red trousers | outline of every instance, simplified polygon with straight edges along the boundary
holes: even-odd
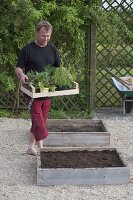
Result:
[[[48,136],[48,131],[46,125],[46,121],[48,117],[48,113],[50,108],[50,99],[42,100],[34,99],[34,100],[31,106],[31,114],[32,126],[30,131],[33,133],[36,140],[37,141],[38,141],[42,140]]]

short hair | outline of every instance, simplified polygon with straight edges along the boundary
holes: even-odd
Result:
[[[53,26],[46,20],[39,22],[37,26],[36,27],[36,32],[40,31],[40,30],[43,26],[46,30],[47,32],[50,28],[52,32],[53,30]]]

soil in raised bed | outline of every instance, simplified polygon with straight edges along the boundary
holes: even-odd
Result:
[[[124,165],[119,155],[116,150],[107,150],[97,151],[99,150],[91,151],[86,150],[80,151],[75,150],[73,151],[64,152],[58,151],[54,152],[48,151],[49,152],[42,151],[40,155],[41,159],[41,168],[94,168],[113,167],[123,167]]]
[[[104,132],[103,128],[100,124],[90,125],[82,125],[78,124],[68,125],[60,124],[56,123],[58,124],[55,123],[52,127],[52,125],[48,125],[48,128],[49,132]]]

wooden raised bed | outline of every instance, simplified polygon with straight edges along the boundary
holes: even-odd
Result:
[[[109,145],[110,143],[110,134],[107,130],[104,123],[103,124],[102,120],[76,119],[60,119],[62,120],[54,119],[50,119],[49,121],[48,119],[47,126],[49,131],[49,135],[45,140],[44,142],[46,146],[81,146],[100,145],[98,146]]]
[[[40,91],[40,93],[36,91],[35,87],[27,84],[23,85],[21,85],[20,90],[22,91],[29,96],[33,98],[46,97],[62,96],[70,95],[79,94],[79,86],[77,82],[73,82],[74,84],[74,89],[63,90],[59,91],[49,92],[45,92],[41,93]]]
[[[54,148],[47,147],[42,149],[41,148],[40,156],[37,157],[37,185],[43,186],[54,185],[60,185],[64,184],[69,185],[90,185],[113,184],[129,184],[129,170],[120,157],[116,149],[112,148],[105,149],[102,148],[98,149],[93,148],[81,148],[73,147],[63,148],[59,147]],[[76,158],[79,161],[76,164]],[[88,155],[91,153],[92,155]]]

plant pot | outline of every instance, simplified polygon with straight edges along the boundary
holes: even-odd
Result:
[[[43,93],[50,91],[49,90],[49,88],[41,87],[40,88],[40,92]]]
[[[49,88],[42,86],[44,85],[40,82],[39,81],[39,86],[41,94],[42,93],[44,93],[49,91]]]

